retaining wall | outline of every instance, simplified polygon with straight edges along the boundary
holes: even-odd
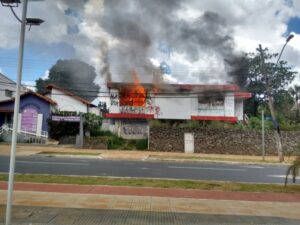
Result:
[[[188,128],[170,128],[152,127],[150,130],[150,150],[155,151],[180,152],[184,152],[184,133],[194,133],[194,144],[195,153],[235,154],[244,155],[262,155],[262,135],[260,131],[256,130],[242,130],[220,129],[210,129]],[[291,150],[300,144],[300,131],[281,131],[281,138],[284,151]],[[277,155],[277,152],[274,131],[265,131],[265,149],[266,155]]]

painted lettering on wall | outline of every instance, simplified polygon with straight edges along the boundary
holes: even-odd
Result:
[[[112,93],[111,92],[110,97],[111,106],[118,106],[119,104],[119,97],[117,93]]]
[[[145,114],[145,107],[128,106],[127,106],[120,106],[120,112],[123,113],[139,114]]]
[[[130,125],[123,125],[121,130],[122,130],[123,135],[129,136],[133,136],[138,137],[136,136],[143,138],[147,138],[147,128],[146,126]]]
[[[161,111],[160,107],[155,105],[150,95],[147,99],[147,104],[146,111],[151,114],[155,114],[157,116],[162,114]]]

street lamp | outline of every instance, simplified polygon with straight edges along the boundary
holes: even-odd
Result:
[[[15,163],[16,147],[17,141],[18,119],[20,104],[20,90],[22,77],[23,63],[24,50],[25,32],[26,25],[32,26],[33,25],[39,25],[44,21],[40,19],[32,18],[26,18],[27,10],[28,0],[23,0],[22,19],[19,18],[14,11],[13,8],[18,6],[22,2],[19,0],[0,0],[2,5],[2,6],[9,7],[19,22],[21,22],[21,28],[19,46],[18,67],[18,71],[16,85],[16,89],[14,109],[13,126],[11,146],[10,160],[9,175],[8,186],[7,197],[6,218],[5,225],[11,225],[11,215],[13,195],[14,181]],[[30,1],[41,1],[39,0],[29,0]]]
[[[290,34],[287,38],[285,43],[284,46],[283,46],[278,58],[274,68],[274,74],[276,70],[276,69],[282,54],[287,44],[294,36],[293,34]]]
[[[269,100],[268,103],[272,119],[276,127],[276,131],[275,136],[277,144],[277,147],[279,159],[280,162],[284,161],[284,158],[282,149],[282,145],[280,135],[280,128],[276,118],[273,100],[271,91],[269,85],[268,79],[264,69],[264,62],[263,51],[261,45],[259,45],[259,50],[260,52],[262,65],[263,71],[262,71],[266,81],[266,87]],[[294,36],[292,33],[291,35],[289,35],[283,47],[282,48],[276,63],[274,67],[272,75],[274,75],[276,72],[277,67],[282,54],[287,44]]]

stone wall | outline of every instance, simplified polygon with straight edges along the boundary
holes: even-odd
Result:
[[[170,128],[152,127],[150,130],[150,150],[157,151],[180,152],[184,152],[184,133],[194,133],[195,152],[198,153],[234,154],[257,155],[262,155],[262,143],[261,132],[257,130],[242,130],[220,129],[186,128]],[[284,151],[294,148],[300,143],[300,131],[282,131],[282,142]],[[266,155],[276,155],[277,153],[274,131],[265,131],[265,147]]]
[[[85,138],[84,141],[84,148],[93,149],[107,149],[108,145],[107,140],[107,138],[99,137],[92,137],[88,138]]]

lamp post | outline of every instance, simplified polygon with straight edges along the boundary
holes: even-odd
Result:
[[[15,163],[16,148],[17,140],[18,122],[19,118],[20,98],[20,90],[22,77],[23,63],[24,50],[25,34],[26,25],[32,26],[33,25],[39,25],[44,21],[39,19],[31,18],[26,18],[27,10],[28,0],[24,0],[23,2],[22,15],[22,19],[19,19],[15,12],[14,13],[13,7],[17,7],[21,3],[20,0],[0,0],[2,5],[6,7],[10,7],[14,15],[21,23],[21,28],[19,44],[18,66],[17,75],[16,87],[15,100],[14,109],[13,126],[11,146],[9,176],[8,184],[7,199],[6,216],[5,225],[11,225],[11,215],[13,196],[14,181]]]
[[[280,163],[284,161],[282,146],[280,134],[280,130],[279,125],[276,118],[273,100],[272,95],[269,84],[268,77],[267,79],[267,74],[265,73],[264,64],[264,60],[263,51],[261,45],[259,45],[259,49],[261,57],[262,71],[263,76],[265,77],[266,83],[266,89],[268,97],[268,103],[271,114],[272,120],[276,127],[276,131],[275,136],[277,144],[277,149]],[[282,54],[287,44],[294,36],[292,33],[291,35],[289,35],[283,47],[282,48],[276,63],[274,67],[274,71],[272,75],[274,75],[276,72],[277,67]]]

